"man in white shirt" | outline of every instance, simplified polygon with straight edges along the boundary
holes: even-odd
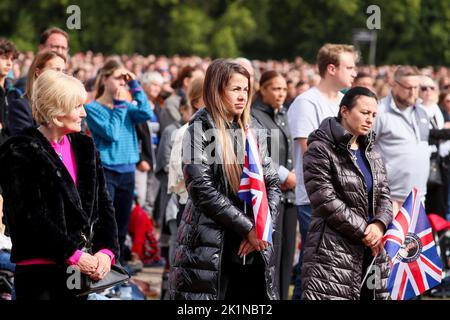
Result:
[[[340,90],[351,87],[353,80],[356,76],[356,63],[358,56],[353,46],[340,44],[326,44],[319,51],[317,57],[317,63],[321,79],[318,85],[310,89],[299,95],[289,107],[288,116],[291,135],[294,140],[294,152],[295,170],[297,183],[296,188],[296,196],[297,214],[300,226],[300,230],[302,242],[302,248],[305,247],[306,236],[311,218],[311,209],[309,200],[304,186],[303,165],[303,155],[307,149],[307,139],[310,133],[317,129],[322,121],[326,118],[337,116],[339,108],[339,104],[343,96]],[[293,297],[293,299],[300,299],[301,295],[301,281],[300,274],[302,258],[302,252],[300,255]]]

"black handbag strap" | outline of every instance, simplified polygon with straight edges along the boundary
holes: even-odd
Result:
[[[430,123],[431,123],[433,129],[439,129],[438,126],[436,118],[436,116],[434,116],[430,119]]]
[[[436,116],[432,116],[434,117],[430,118],[430,123],[433,129],[438,130],[440,130],[437,123]],[[438,149],[439,151],[440,141],[441,140],[437,140],[434,144]],[[439,152],[435,152],[437,153],[438,156],[439,154]]]
[[[93,233],[93,229],[95,221],[93,221],[90,225],[90,229],[89,234],[87,238],[86,247],[87,249],[91,249],[92,247]]]
[[[94,234],[93,227],[94,229],[94,225],[98,219],[93,219],[93,215],[94,205],[92,205],[91,208],[88,221],[89,227],[90,225],[89,233],[86,238],[85,241],[85,248],[89,250],[90,249],[92,249],[92,242]],[[95,193],[93,204],[97,202],[97,193]],[[96,157],[95,159],[94,157],[95,161],[97,161]]]

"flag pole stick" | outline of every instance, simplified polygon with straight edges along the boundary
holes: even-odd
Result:
[[[367,277],[368,277],[369,273],[371,270],[376,258],[377,258],[378,254],[373,258],[373,259],[371,263],[367,269],[366,273],[362,281],[360,286],[360,290],[361,290],[365,282]]]
[[[243,258],[243,265],[246,265],[246,255],[244,255]],[[247,206],[245,202],[244,203],[244,213],[246,216],[246,208]]]

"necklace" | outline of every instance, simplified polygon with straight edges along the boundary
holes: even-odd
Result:
[[[357,152],[358,150],[357,149],[353,150],[355,149],[350,149],[351,152],[356,162],[357,158]]]
[[[56,142],[58,143],[51,142],[51,144],[61,161],[63,160],[62,152],[64,143],[64,138],[60,141],[62,142]]]
[[[46,128],[47,127],[39,126],[38,129],[42,134],[49,141],[55,152],[58,156],[61,161],[63,160],[63,156],[62,156],[64,144],[65,142],[65,136],[64,136],[57,142],[53,142],[52,139],[48,138],[51,136]]]

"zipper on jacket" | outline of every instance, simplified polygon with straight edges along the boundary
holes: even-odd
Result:
[[[370,140],[365,149],[365,154],[367,161],[369,164],[370,169],[372,177],[372,188],[373,188],[371,200],[372,200],[372,218],[374,218],[375,214],[375,180],[376,182],[375,176],[372,165],[370,159],[368,155],[368,149],[370,145],[372,139],[371,135]],[[360,172],[362,175],[362,173],[356,162],[356,158],[350,150],[349,152],[354,163],[357,168]],[[373,298],[375,301],[376,293],[376,289],[374,288],[372,292],[373,292]],[[366,185],[365,191],[368,197],[367,187]],[[350,141],[347,146],[348,150],[350,147]],[[362,183],[366,184],[364,178]],[[369,216],[370,218],[370,214],[369,212]]]
[[[376,181],[376,177],[372,167],[372,164],[370,160],[371,158],[368,157],[368,149],[372,141],[372,131],[370,134],[370,140],[365,150],[365,153],[367,161],[368,161],[372,176],[372,183],[373,187],[372,196],[372,205],[373,203],[372,212],[372,220],[375,216],[375,211],[376,213],[375,206],[375,195]],[[373,290],[373,300],[376,300],[376,285],[375,288]],[[376,265],[375,262],[374,265]]]
[[[375,192],[376,180],[374,172],[372,166],[372,164],[368,155],[368,153],[369,143],[366,148],[365,153],[365,154],[367,161],[368,161],[372,176],[372,189],[373,187],[372,196],[372,206],[373,204],[372,211],[372,218],[376,217],[375,216]]]
[[[368,198],[366,182],[365,183],[364,175],[358,165],[356,161],[357,161],[357,157],[350,151],[351,149],[351,145],[350,140],[349,143],[347,145],[347,150],[351,158],[354,165],[360,174],[361,174],[362,178],[363,185],[365,186],[364,190],[367,195],[367,199]]]
[[[369,143],[366,148],[364,153],[365,153],[366,158],[369,165],[372,177],[373,185],[373,193],[371,198],[373,207],[372,209],[373,211],[372,213],[374,217],[375,207],[375,202],[374,198],[375,198],[374,194],[375,188],[375,181],[373,169],[367,153],[370,143]],[[367,186],[364,177],[364,175],[358,165],[356,161],[356,157],[350,150],[351,143],[349,142],[347,145],[347,151],[348,151],[353,162],[355,166],[362,176],[363,177],[362,181],[364,186],[365,186],[364,190],[368,199],[369,195],[367,191]]]
[[[220,246],[219,263],[219,268],[218,277],[217,296],[217,300],[219,300],[221,295],[221,281],[222,263],[223,249],[225,238],[225,229],[223,232],[223,238]]]

